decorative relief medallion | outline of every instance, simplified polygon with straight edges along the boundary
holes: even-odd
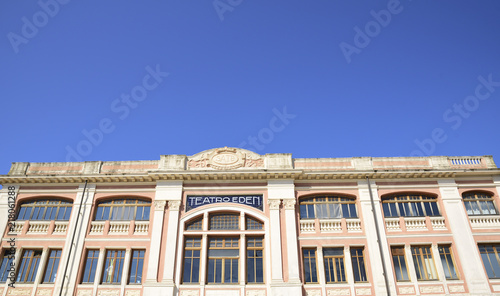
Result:
[[[218,170],[227,170],[236,169],[242,167],[264,167],[264,159],[256,153],[249,153],[242,149],[225,147],[223,148],[213,149],[190,158],[188,162],[188,168],[212,168]]]
[[[306,290],[306,296],[321,296],[321,290],[316,289],[314,290]]]
[[[285,199],[283,200],[284,208],[287,210],[294,210],[295,208],[296,201],[293,199]]]
[[[32,289],[30,288],[15,288],[13,289],[9,289],[7,296],[8,295],[31,295]]]
[[[166,203],[166,201],[154,201],[154,206],[155,210],[159,211],[160,210],[164,210]]]
[[[52,295],[52,289],[41,289],[37,291],[37,295],[44,296]]]
[[[420,292],[423,293],[444,293],[444,290],[442,286],[420,286]]]
[[[93,290],[89,289],[84,289],[86,290],[78,290],[77,296],[92,296],[93,292],[92,294]]]
[[[450,292],[455,293],[461,292],[465,292],[465,290],[464,286],[460,285],[451,285],[449,286],[448,287]]]
[[[179,210],[181,202],[182,201],[168,201],[168,206],[169,210]]]
[[[140,290],[128,290],[125,292],[125,296],[140,296],[141,292]]]
[[[350,295],[350,289],[346,288],[342,289],[338,289],[328,290],[327,293],[328,296],[335,296],[340,295],[344,296]]]
[[[246,295],[247,296],[266,296],[266,291],[264,290],[247,290]]]
[[[197,290],[183,290],[180,292],[180,296],[197,296],[199,295],[199,291]]]
[[[400,287],[399,289],[399,293],[402,294],[415,294],[415,290],[414,287]]]
[[[278,199],[276,200],[268,200],[268,202],[270,210],[278,210],[281,202],[282,201]]]
[[[356,289],[356,295],[371,295],[371,289],[369,288],[360,288]]]
[[[103,290],[99,290],[98,292],[98,296],[119,296],[120,294],[120,290],[116,290],[107,289]]]

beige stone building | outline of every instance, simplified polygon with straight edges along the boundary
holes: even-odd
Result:
[[[163,154],[158,161],[100,161],[53,163],[13,163],[8,175],[0,175],[0,227],[3,231],[0,259],[0,295],[138,296],[142,295],[219,296],[256,296],[409,295],[500,295],[500,173],[491,156],[467,157],[416,157],[292,158],[291,154],[257,154],[248,150],[226,147],[204,151],[192,156]]]

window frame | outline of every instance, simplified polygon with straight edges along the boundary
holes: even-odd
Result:
[[[449,244],[442,244],[438,245],[438,250],[440,258],[441,264],[442,264],[445,275],[445,279],[448,280],[458,280],[461,278],[460,277],[455,259],[453,253],[452,246]],[[450,275],[452,275],[452,271],[450,267],[451,266],[456,276],[456,277],[450,276],[452,277],[447,277],[447,274],[446,269]],[[448,248],[447,252],[442,253],[441,250],[443,248]],[[445,257],[446,263],[446,268],[443,260],[443,254]],[[449,256],[449,258],[447,257],[446,256]]]
[[[303,267],[304,283],[307,284],[318,284],[319,282],[318,270],[317,253],[317,248],[315,247],[306,247],[302,249]],[[314,256],[311,256],[311,251],[313,252]],[[306,264],[306,259],[308,260],[308,264]],[[309,274],[309,281],[307,280],[308,278],[308,272]],[[306,256],[306,252],[310,252],[307,254]],[[313,268],[315,272],[313,274]],[[314,282],[314,276],[316,280]]]
[[[71,217],[72,209],[73,205],[73,201],[65,199],[53,197],[53,198],[32,199],[20,202],[18,206],[18,210],[16,216],[16,221],[69,221]],[[60,212],[64,208],[63,217],[59,219]],[[55,207],[55,214],[52,215],[53,209]],[[46,216],[49,212],[51,214],[47,219]],[[29,214],[26,213],[27,209],[29,209]],[[40,212],[42,208],[44,212]],[[20,214],[22,216],[20,219]],[[49,211],[47,210],[52,209]]]
[[[117,197],[119,198],[108,199],[97,201],[92,221],[149,221],[151,218],[151,211],[152,201],[145,198],[131,197]],[[125,217],[126,213],[125,208],[133,208],[133,212],[131,220]],[[141,219],[137,219],[138,211],[138,207],[142,207]],[[120,215],[120,219],[114,218],[113,215]],[[144,216],[147,208],[147,220]],[[130,210],[128,210],[129,217],[131,214]],[[135,201],[132,203],[126,201]]]
[[[497,276],[494,266],[491,263],[491,258],[486,248],[488,247],[492,247],[493,249],[493,254],[496,259],[497,267],[496,269],[500,270],[500,244],[498,243],[488,243],[484,244],[479,244],[478,247],[483,264],[483,268],[484,268],[488,277],[488,279],[500,279],[500,273],[499,271]],[[485,264],[483,255],[486,254],[487,259],[488,257],[489,266],[489,270]],[[490,270],[495,275],[494,277],[490,277]],[[487,252],[485,253],[483,252],[482,247]]]
[[[413,217],[441,217],[442,215],[438,200],[438,196],[434,196],[426,194],[416,193],[404,193],[402,194],[394,194],[382,197],[382,211],[384,218]],[[436,215],[433,209],[435,204]],[[422,215],[418,212],[420,208]],[[427,209],[426,203],[430,203],[429,204]],[[431,213],[427,213],[429,209]],[[406,212],[402,213],[402,211]]]
[[[48,283],[52,284],[55,283],[60,262],[62,254],[62,249],[50,249],[49,252],[46,265],[45,266],[42,281],[43,284]],[[50,271],[48,272],[49,267],[50,267]],[[51,278],[54,277],[53,281]],[[54,251],[56,253],[53,255]],[[48,280],[47,278],[48,275]]]
[[[16,283],[31,284],[35,281],[38,270],[42,256],[44,250],[38,249],[23,249],[20,262],[16,275]],[[26,256],[26,252],[33,252],[27,258]],[[35,265],[33,269],[33,264]]]
[[[358,219],[359,217],[357,206],[357,201],[356,197],[341,195],[315,195],[313,196],[305,196],[299,198],[299,215],[301,220],[306,219],[339,219],[343,218],[348,219]],[[326,211],[326,217],[324,217],[318,213],[321,205],[325,205],[325,208],[320,211]],[[335,217],[335,212],[339,213],[339,217]]]
[[[9,247],[9,249],[3,249],[2,252],[2,259],[0,265],[0,283],[5,283],[10,279],[9,274],[11,270],[11,265],[14,261],[15,253],[11,252]],[[14,266],[12,265],[12,267],[16,267]]]
[[[207,244],[207,266],[206,285],[235,285],[239,284],[240,274],[240,237],[230,236],[216,236],[214,237],[209,237]],[[216,256],[210,255],[210,250],[223,250],[225,251],[236,250],[237,256],[233,256],[225,254],[220,256]],[[229,273],[230,277],[230,281],[226,283],[226,264],[229,260],[230,269]],[[217,269],[217,263],[220,259],[220,269],[221,267],[220,276],[221,282],[217,281],[218,270]],[[236,280],[234,280],[233,267],[233,260],[236,260]],[[211,263],[213,266],[214,273],[213,276],[213,283],[210,279],[210,275]],[[219,238],[221,241],[221,247],[217,246]],[[215,241],[215,246],[211,246],[211,241]],[[229,240],[231,246],[227,247],[226,245]],[[210,261],[214,259],[213,263]],[[234,245],[236,241],[236,247]]]
[[[181,284],[200,284],[200,278],[202,247],[202,237],[195,237],[185,236],[184,239],[183,257],[182,264],[182,273]],[[191,264],[189,264],[190,270],[190,281],[185,281],[186,262],[186,258],[191,259]],[[195,275],[194,260],[192,259],[198,259],[197,279],[198,278],[197,282],[192,280],[194,273]],[[191,254],[195,251],[199,251],[199,255],[195,258],[192,254],[190,258],[186,256],[187,252],[185,251],[192,251]],[[190,245],[188,247],[188,239],[193,241],[189,241]]]
[[[227,230],[232,231],[237,231],[241,229],[240,224],[240,213],[233,213],[229,212],[227,213],[214,213],[209,215],[208,229],[214,231],[223,231]]]
[[[100,250],[98,249],[87,249],[85,260],[83,266],[83,271],[81,279],[81,284],[94,284],[95,282],[96,277],[97,273],[97,266],[99,262]],[[90,260],[90,266],[88,270],[88,275],[86,275],[87,265],[89,262],[89,258]],[[92,257],[89,257],[89,255],[92,251]],[[85,281],[86,276],[89,276],[88,277],[87,281]]]
[[[417,281],[439,281],[439,275],[437,271],[436,264],[434,259],[434,255],[432,251],[432,246],[428,245],[412,245],[411,248],[412,257],[417,278]],[[426,266],[428,265],[425,260],[431,259],[432,266]],[[430,278],[428,274],[432,275],[434,272],[435,278]],[[424,249],[429,250],[425,254],[422,252]],[[428,267],[431,267],[431,273],[428,272]],[[417,254],[413,251],[418,250]],[[420,257],[420,261],[416,260]],[[419,269],[423,268],[423,272]],[[420,266],[419,262],[423,263]],[[425,278],[422,277],[425,276]],[[432,269],[433,266],[433,271]]]
[[[365,251],[364,247],[360,247],[356,246],[354,247],[350,247],[351,260],[352,264],[353,272],[353,277],[354,283],[365,283],[369,282],[369,280],[365,262]],[[356,274],[355,269],[356,265],[358,267],[359,280],[356,280]],[[361,250],[361,255],[357,254],[356,255],[354,251],[359,251],[357,250]],[[356,260],[356,264],[355,263]]]
[[[104,285],[120,285],[123,278],[124,265],[126,249],[106,249],[106,251],[104,259],[104,263],[102,269],[102,275],[100,283]],[[112,279],[108,280],[110,276],[106,274],[106,269],[112,266],[110,265],[113,264],[112,275]],[[111,254],[112,258],[108,256]]]
[[[499,215],[500,213],[498,209],[496,204],[494,195],[488,192],[480,191],[470,191],[462,193],[462,197],[463,203],[468,216],[488,216]],[[491,205],[494,211],[493,215],[492,213],[485,214],[482,205],[484,203],[487,205]],[[480,213],[469,213],[468,204],[471,211],[479,210]],[[487,198],[480,198],[477,196],[483,196]]]
[[[265,269],[264,260],[265,244],[264,237],[260,236],[251,236],[246,238],[245,245],[246,273],[246,277],[245,282],[248,284],[265,284]],[[253,259],[254,263],[253,264],[254,281],[250,281],[249,278],[250,271],[249,264],[250,259]],[[258,274],[258,264],[262,265],[261,266],[262,274],[262,281],[257,281]],[[250,258],[249,255],[249,251],[254,251],[254,256]],[[254,240],[253,246],[250,246],[250,240]],[[262,251],[260,257],[258,255],[258,251]],[[258,240],[260,240],[260,246],[257,245]],[[258,262],[259,258],[261,260],[259,264]]]
[[[144,249],[131,249],[130,265],[128,273],[127,284],[132,285],[140,285],[143,283],[143,279],[144,265],[146,254],[146,250]],[[134,274],[135,281],[132,280],[133,276],[131,275],[133,274],[134,262],[138,262],[135,265],[135,276]],[[138,283],[137,280],[138,276],[140,276],[140,280]],[[138,256],[134,256],[136,252],[138,252]],[[142,258],[141,255],[141,251],[142,253]]]
[[[325,278],[326,284],[347,283],[346,270],[346,265],[345,258],[344,247],[325,247],[322,249],[323,255],[323,261],[325,273]],[[325,255],[325,250],[337,250],[337,249],[341,251],[341,255]],[[326,266],[333,266],[333,275],[334,281],[329,280],[332,278],[332,274],[330,273],[331,269]],[[338,280],[338,275],[340,273],[343,280]],[[337,263],[337,259],[341,259],[341,266],[340,263]],[[340,271],[338,269],[340,267]]]
[[[394,272],[396,276],[396,282],[411,282],[411,279],[406,258],[406,255],[405,246],[391,246],[391,254],[394,271]],[[398,273],[396,269],[396,261],[395,257],[397,257],[397,261],[399,268],[401,271],[399,276],[398,277]],[[403,279],[404,278],[402,262],[400,261],[403,261],[404,265],[404,269],[408,278],[409,279]],[[394,251],[395,250],[402,251],[402,255],[396,254],[395,256]],[[398,279],[400,275],[402,279]]]

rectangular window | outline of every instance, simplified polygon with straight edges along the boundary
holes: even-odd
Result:
[[[441,263],[442,263],[446,279],[458,279],[458,274],[457,274],[450,246],[443,245],[445,246],[440,246],[438,247],[440,255]]]
[[[200,258],[201,248],[201,238],[186,238],[184,254],[183,283],[199,283]]]
[[[500,278],[500,256],[499,258],[500,244],[494,244],[492,245],[479,245],[480,254],[485,268],[490,279]]]
[[[412,254],[415,268],[418,280],[437,280],[438,278],[435,266],[433,261],[432,254],[430,246],[416,246],[412,248]]]
[[[238,272],[239,250],[239,238],[212,238],[209,240],[208,261],[207,283],[221,283],[223,284],[238,283]]]
[[[145,250],[133,250],[132,253],[131,263],[128,282],[130,283],[128,284],[141,284],[142,282],[142,276],[144,261],[145,254]]]
[[[125,252],[125,250],[107,250],[106,254],[105,265],[103,270],[102,283],[104,284],[108,283],[109,284],[120,284],[121,282]]]
[[[210,220],[210,229],[213,230],[236,230],[240,229],[239,226],[240,215],[228,214],[219,214],[217,215],[211,215]]]
[[[42,252],[41,250],[30,250],[28,249],[23,251],[21,262],[19,268],[17,277],[16,282],[21,283],[33,283],[34,279],[35,279]]]
[[[351,256],[354,275],[354,281],[357,282],[367,282],[367,278],[366,273],[364,261],[363,248],[351,248]]]
[[[98,261],[99,254],[99,250],[88,250],[85,264],[83,278],[82,283],[94,283],[95,278],[95,274]]]
[[[13,261],[15,253],[11,253],[9,250],[5,250],[3,254],[3,256],[0,267],[0,281],[1,283],[5,283],[7,281],[9,274],[11,266],[11,264]]]
[[[392,258],[395,272],[397,281],[409,281],[409,277],[406,264],[404,247],[392,247],[391,250],[392,254]]]
[[[248,238],[247,241],[247,283],[264,283],[263,270],[263,238]]]
[[[54,283],[57,273],[59,263],[62,251],[63,250],[51,250],[49,255],[48,262],[45,268],[45,274],[43,279],[43,283]]]
[[[304,270],[305,278],[305,282],[308,283],[317,283],[318,281],[317,275],[316,260],[316,249],[303,249]]]
[[[324,262],[326,278],[326,283],[340,283],[346,281],[345,275],[344,258],[344,252],[343,248],[324,248],[323,251]]]

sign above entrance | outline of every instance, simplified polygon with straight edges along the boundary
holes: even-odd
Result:
[[[241,204],[253,207],[263,211],[263,195],[228,195],[206,196],[207,195],[199,196],[194,196],[188,195],[186,205],[186,211],[205,205],[211,204],[222,203],[234,203]]]

